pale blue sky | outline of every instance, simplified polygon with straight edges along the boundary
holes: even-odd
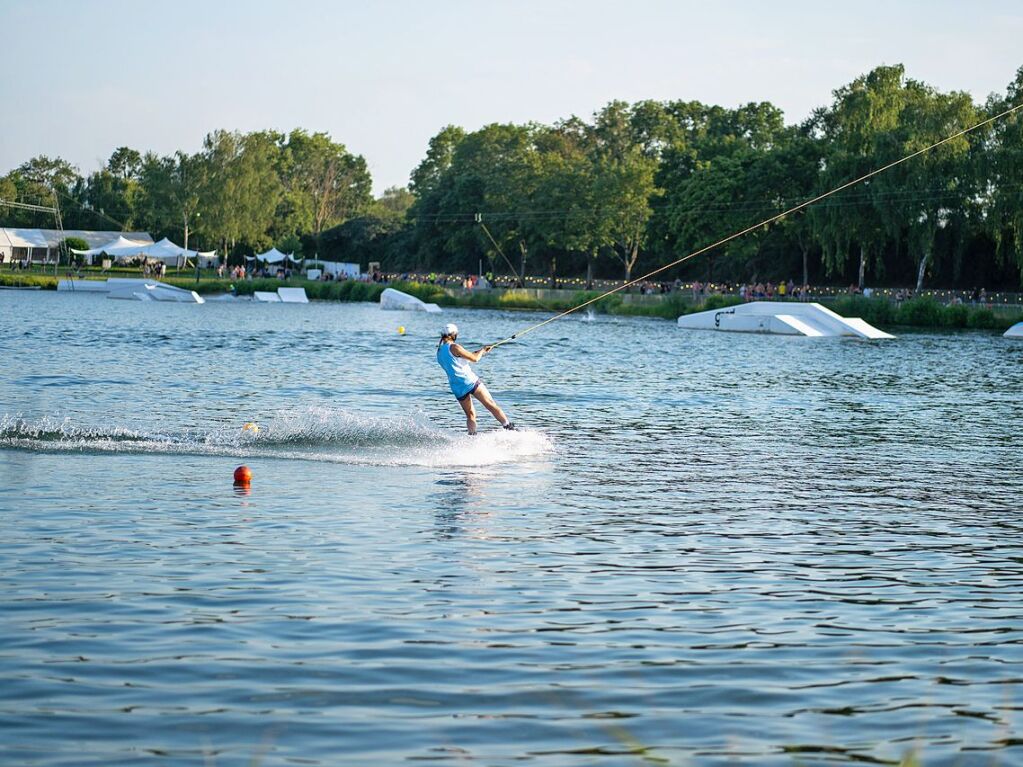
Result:
[[[37,154],[59,155],[91,173],[120,145],[166,153],[179,149],[196,152],[205,133],[215,129],[303,128],[325,131],[368,160],[376,190],[405,183],[433,134],[450,122],[472,130],[489,122],[551,122],[573,114],[588,116],[611,99],[694,99],[731,106],[755,100],[771,100],[794,122],[830,100],[831,91],[879,64],[905,63],[909,74],[943,90],[968,90],[978,101],[1004,89],[1023,62],[1023,0],[902,0],[730,2],[564,0],[381,2],[194,0],[0,0],[3,126],[0,132],[0,174]]]

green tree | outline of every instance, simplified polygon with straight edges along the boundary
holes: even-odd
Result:
[[[591,157],[593,162],[594,198],[599,218],[598,231],[606,232],[612,254],[622,262],[626,282],[631,279],[633,269],[645,244],[652,211],[651,203],[657,192],[655,182],[658,160],[644,143],[634,121],[634,114],[625,102],[612,102],[596,115],[591,133],[592,139]]]
[[[107,163],[106,168],[110,173],[125,181],[138,181],[141,173],[143,160],[142,156],[138,151],[128,147],[119,147],[112,154]]]
[[[200,196],[205,183],[206,167],[202,154],[189,155],[179,151],[174,155],[164,157],[148,152],[143,158],[140,173],[140,189],[138,199],[139,218],[154,232],[182,238],[184,246],[188,246],[190,233],[196,223],[201,201]]]
[[[407,188],[394,186],[384,190],[383,194],[372,203],[370,213],[382,218],[393,218],[397,220],[405,220],[415,202],[415,196]]]
[[[671,260],[703,248],[781,212],[805,179],[794,180],[786,164],[794,150],[794,129],[785,127],[781,112],[770,104],[754,103],[732,110],[705,106],[696,102],[674,103],[669,111],[678,124],[674,145],[664,150],[656,182],[664,189],[663,202],[651,225],[670,249]],[[711,281],[725,275],[741,278],[756,274],[762,267],[762,250],[772,230],[762,227],[701,256],[705,278]]]
[[[1023,177],[1023,114],[1017,112],[1011,117],[994,124],[991,138],[987,144],[989,158],[986,177],[988,183],[987,204],[987,229],[996,245],[996,254],[1000,264],[1012,260],[1020,271],[1021,284],[1023,284],[1023,185],[1020,181]],[[994,115],[1023,103],[1023,66],[1010,84],[1004,98],[992,97],[987,106],[988,115]]]
[[[278,172],[279,136],[271,132],[256,132],[245,134],[217,130],[206,138],[202,155],[203,181],[201,188],[201,230],[206,237],[218,243],[225,252],[239,241],[263,248],[271,242],[270,232],[283,189]]]
[[[78,237],[68,237],[61,240],[58,244],[58,249],[60,260],[70,263],[80,264],[83,258],[71,252],[73,250],[85,250],[89,249],[89,245],[87,241]]]
[[[904,68],[900,65],[879,67],[836,91],[832,108],[818,111],[816,116],[824,148],[824,166],[819,178],[819,192],[828,191],[898,158],[894,155],[895,147],[888,138],[898,125],[904,102],[903,88]],[[872,182],[867,182],[848,193],[811,208],[809,216],[822,249],[825,268],[830,273],[843,273],[854,244],[859,246],[858,284],[862,287],[871,256],[876,258],[890,234],[878,215]]]
[[[425,159],[412,171],[411,178],[410,191],[418,198],[422,199],[430,195],[436,188],[453,161],[455,151],[466,135],[464,129],[449,124],[430,140]]]
[[[90,175],[84,188],[84,201],[88,209],[94,213],[98,226],[108,226],[113,223],[123,230],[134,230],[136,223],[136,208],[140,191],[140,180],[143,161],[141,155],[135,150],[122,146],[114,152],[103,169]]]
[[[80,198],[83,180],[74,166],[62,159],[40,155],[22,164],[7,176],[5,200],[51,207],[57,206],[66,212],[66,224],[75,225],[78,206],[73,203]],[[53,227],[55,223],[53,213],[27,211],[8,208],[8,225],[35,227]]]
[[[599,229],[594,177],[594,167],[589,151],[586,125],[580,119],[574,118],[558,124],[544,134],[541,146],[541,169],[536,198],[538,210],[554,212],[549,216],[538,219],[536,237],[543,240],[550,255],[550,272],[552,284],[557,281],[557,253],[582,254],[586,263],[588,284],[592,284],[594,260],[601,244],[611,238]]]
[[[289,134],[284,150],[282,178],[285,193],[290,205],[296,228],[311,233],[317,237],[326,229],[340,224],[364,211],[372,201],[371,191],[372,181],[363,157],[351,154],[343,144],[332,141],[329,135],[323,132],[310,134],[297,128]]]

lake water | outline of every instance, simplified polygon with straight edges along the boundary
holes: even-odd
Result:
[[[479,372],[524,432],[504,433],[482,412],[483,436],[461,436],[462,417],[434,360],[437,325],[455,320],[467,345],[500,339],[545,315],[461,309],[440,316],[382,312],[374,305],[153,304],[62,294],[1,291],[0,301],[0,763],[23,765],[355,765],[411,763],[501,765],[804,765],[895,761],[914,753],[925,766],[1023,764],[1023,451],[1020,446],[1023,345],[990,334],[904,334],[890,343],[688,332],[659,320],[572,316],[493,352]],[[232,470],[244,461],[255,473],[249,494],[232,488]]]

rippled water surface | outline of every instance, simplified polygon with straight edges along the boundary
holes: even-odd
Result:
[[[0,763],[40,765],[313,765],[422,763],[500,765],[797,765],[892,762],[914,753],[924,765],[1023,765],[1023,345],[989,334],[904,334],[891,343],[683,332],[664,320],[571,317],[494,352],[479,371],[524,432],[502,433],[480,414],[488,433],[470,439],[433,357],[438,316],[386,313],[371,305],[177,305],[112,301],[100,297],[2,291],[0,300]],[[469,344],[502,338],[543,315],[449,310]],[[231,471],[244,461],[256,475],[249,494],[232,489]]]

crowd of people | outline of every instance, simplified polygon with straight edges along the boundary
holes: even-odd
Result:
[[[646,280],[630,285],[630,292],[638,292],[642,295],[688,294],[694,302],[702,302],[712,295],[736,296],[745,302],[764,300],[785,300],[810,301],[842,294],[885,297],[900,304],[916,297],[915,290],[908,288],[874,290],[868,287],[861,288],[854,284],[845,289],[798,284],[792,279],[777,282],[753,280],[739,284],[694,280],[690,282],[678,279],[663,282]],[[471,274],[420,273],[416,272],[384,273],[372,263],[373,271],[355,276],[323,269],[317,279],[322,281],[349,280],[387,284],[394,281],[426,283],[446,287],[474,290],[497,288],[536,287],[554,289],[578,289],[605,290],[622,284],[617,280],[594,280],[590,285],[579,279],[561,278],[528,277]],[[1023,297],[1015,294],[996,294],[992,297],[984,287],[975,287],[971,290],[925,291],[920,295],[933,297],[944,303],[982,305],[1023,302]],[[274,278],[284,280],[301,275],[288,265],[255,264],[248,268],[243,264],[231,266],[221,263],[215,269],[219,279],[243,280]],[[145,277],[163,279],[167,273],[166,263],[141,257],[135,264]],[[11,271],[31,270],[33,263],[27,258],[12,258],[0,251],[0,266],[8,266]]]
[[[30,258],[26,257],[22,259],[16,259],[12,258],[9,263],[11,271],[17,271],[28,270],[31,266]],[[4,254],[0,253],[0,266],[4,265],[5,258]]]

